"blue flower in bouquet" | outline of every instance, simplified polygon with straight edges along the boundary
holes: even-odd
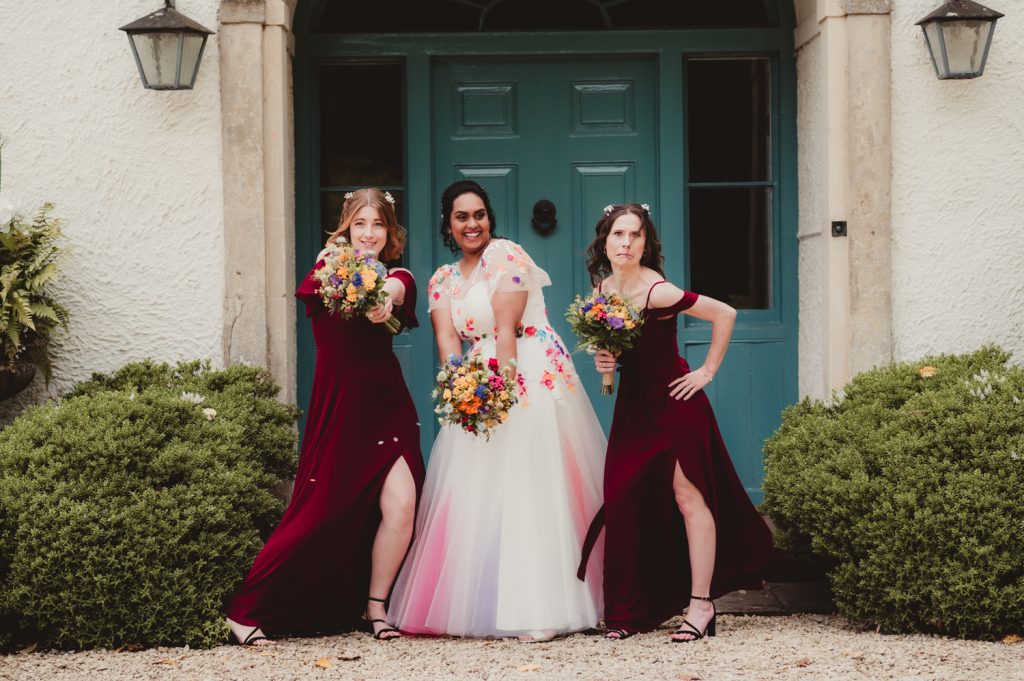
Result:
[[[336,274],[332,274],[329,278],[331,285],[335,287],[339,287],[342,281],[342,278]]]
[[[615,329],[622,329],[625,323],[623,319],[619,317],[615,317],[609,316],[608,320],[609,326]]]
[[[462,365],[462,359],[459,355],[453,354],[449,354],[447,361],[449,364],[455,367],[458,367]]]
[[[352,275],[352,281],[353,285],[357,288],[362,287],[363,283],[362,275],[357,272]]]
[[[489,392],[485,385],[478,385],[474,392],[476,396],[482,399],[486,398]]]

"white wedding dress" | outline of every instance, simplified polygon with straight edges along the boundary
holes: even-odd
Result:
[[[462,338],[472,344],[469,352],[496,357],[492,295],[504,291],[528,291],[528,300],[522,320],[523,332],[517,341],[518,367],[527,391],[512,409],[508,421],[496,427],[489,441],[447,424],[441,429],[432,449],[418,513],[413,544],[395,585],[388,615],[403,632],[483,637],[546,636],[594,627],[602,613],[603,548],[600,541],[591,555],[584,583],[576,577],[587,528],[601,505],[606,439],[563,343],[549,325],[541,286],[551,285],[550,279],[516,243],[494,238],[469,277],[463,279],[456,264],[440,268],[431,279],[428,296],[431,311],[446,308]]]

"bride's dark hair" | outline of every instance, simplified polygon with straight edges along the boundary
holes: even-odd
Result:
[[[595,237],[587,249],[587,268],[594,286],[611,274],[611,265],[606,253],[605,244],[613,224],[618,217],[628,213],[637,216],[641,221],[641,228],[645,237],[645,245],[640,264],[654,270],[664,277],[661,244],[648,210],[642,204],[629,203],[612,205],[597,222],[595,228]]]

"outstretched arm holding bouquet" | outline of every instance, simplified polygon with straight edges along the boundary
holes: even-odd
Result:
[[[238,642],[251,645],[266,644],[266,636],[353,628],[369,629],[378,640],[396,639],[400,633],[390,625],[385,604],[410,541],[417,500],[424,476],[417,415],[391,344],[399,324],[415,327],[416,282],[408,269],[387,269],[385,263],[399,260],[405,244],[405,229],[398,223],[392,195],[377,189],[360,189],[346,195],[338,225],[295,294],[305,305],[317,350],[312,388],[291,503],[228,607],[228,625]]]

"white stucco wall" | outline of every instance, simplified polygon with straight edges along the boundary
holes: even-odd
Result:
[[[1024,9],[1020,2],[992,0],[987,5],[1008,15],[997,24],[986,72],[981,78],[963,81],[940,81],[935,77],[917,21],[933,9],[934,0],[900,0],[892,5],[892,119],[893,167],[892,216],[893,246],[892,275],[894,359],[910,360],[932,352],[965,352],[993,341],[1014,352],[1016,362],[1024,362],[1024,119]]]
[[[819,34],[799,48],[797,54],[798,87],[797,92],[799,204],[799,278],[800,284],[798,385],[800,396],[824,397],[824,333],[825,323],[823,241],[821,226],[827,221],[824,195],[826,178],[824,149],[826,132],[824,83],[821,72],[823,68],[822,39]]]
[[[217,35],[208,41],[195,90],[174,92],[144,90],[121,26],[161,7],[159,0],[89,0],[77,3],[0,0],[0,134],[9,140],[3,154],[3,190],[31,208],[48,199],[66,221],[66,243],[70,254],[59,281],[57,297],[71,310],[70,335],[54,344],[55,378],[49,393],[54,394],[97,371],[111,370],[130,360],[150,357],[159,360],[206,358],[221,363],[224,267],[221,123]],[[178,9],[212,30],[217,30],[219,0],[183,0]],[[0,404],[0,417],[42,394],[40,379],[30,395]]]

